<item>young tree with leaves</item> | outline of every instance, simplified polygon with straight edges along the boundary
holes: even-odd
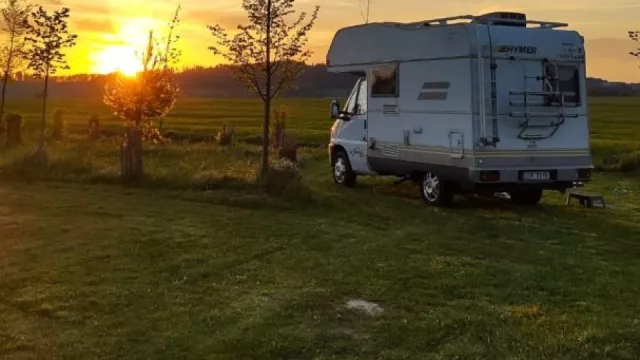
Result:
[[[207,26],[218,43],[209,49],[216,55],[220,55],[230,64],[235,76],[250,92],[258,95],[264,104],[263,151],[262,174],[266,173],[269,167],[269,131],[272,100],[283,90],[291,88],[304,69],[304,64],[311,56],[311,52],[305,48],[308,42],[308,34],[313,27],[318,15],[319,6],[310,15],[304,12],[295,17],[294,0],[243,0],[243,7],[248,16],[249,24],[237,26],[238,32],[231,37],[220,25]],[[293,18],[294,22],[288,22],[288,18]]]
[[[149,33],[148,43],[145,51],[141,53],[142,70],[134,76],[127,76],[118,72],[114,81],[108,84],[105,89],[104,102],[111,107],[115,115],[125,120],[126,133],[124,142],[121,148],[121,176],[128,181],[137,181],[143,176],[142,149],[142,138],[159,139],[160,135],[157,130],[149,120],[167,115],[176,102],[179,89],[175,79],[175,65],[179,62],[180,53],[175,45],[179,37],[174,34],[179,23],[179,6],[170,25],[165,48],[160,47],[154,39],[153,32]]]
[[[5,0],[5,7],[0,10],[4,24],[2,31],[6,34],[6,39],[1,49],[2,54],[1,58],[3,71],[2,78],[2,89],[0,95],[0,124],[4,117],[5,102],[8,83],[14,72],[25,60],[25,35],[29,29],[28,20],[31,10],[31,6],[24,3],[24,0]]]
[[[629,36],[631,40],[636,42],[640,42],[640,31],[629,31]],[[637,59],[640,60],[640,47],[639,47],[634,51],[630,52],[630,56],[631,55]]]
[[[68,20],[70,16],[70,8],[63,8],[50,14],[42,7],[40,7],[32,13],[27,35],[26,40],[29,45],[28,53],[29,67],[33,72],[36,78],[44,78],[44,86],[41,123],[41,132],[39,146],[40,151],[44,148],[45,141],[46,113],[49,79],[51,75],[57,73],[58,70],[68,70],[70,68],[66,60],[66,55],[63,50],[73,47],[76,43],[77,35],[70,33],[68,27]]]

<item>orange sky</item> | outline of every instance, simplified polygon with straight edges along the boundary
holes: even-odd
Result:
[[[152,28],[161,28],[170,19],[177,4],[181,3],[183,7],[182,21],[180,31],[184,65],[215,65],[219,60],[206,49],[213,41],[206,28],[207,24],[219,23],[230,28],[244,21],[240,0],[105,0],[98,1],[78,0],[48,0],[48,7],[65,6],[72,8],[71,29],[80,35],[77,47],[69,52],[73,72],[100,72],[111,71],[120,64],[131,63],[135,57],[133,47],[143,47],[147,31]],[[499,9],[526,12],[531,19],[549,20],[567,22],[585,36],[587,44],[589,76],[624,81],[640,81],[640,69],[628,54],[634,47],[634,43],[627,39],[627,30],[640,28],[640,0],[564,0],[560,2],[508,0],[479,1],[461,0],[371,0],[371,21],[414,21],[444,16],[467,14],[478,14]],[[313,60],[320,63],[324,60],[328,46],[334,33],[342,27],[363,22],[358,0],[297,0],[297,9],[310,10],[316,4],[321,6],[320,18],[311,35],[311,47],[315,54]],[[119,65],[127,70],[127,65]]]

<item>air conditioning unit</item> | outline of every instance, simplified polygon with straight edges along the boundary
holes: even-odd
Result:
[[[505,26],[520,27],[526,27],[527,15],[522,13],[508,12],[493,12],[476,17],[476,21],[481,22],[489,21],[490,20],[493,25]]]

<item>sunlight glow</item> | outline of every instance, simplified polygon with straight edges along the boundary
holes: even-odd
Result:
[[[148,41],[149,31],[157,28],[161,24],[157,20],[146,18],[122,19],[117,34],[105,34],[104,38],[106,42],[115,45],[106,45],[91,55],[93,62],[92,72],[96,73],[105,74],[119,72],[128,76],[132,76],[141,71],[143,67],[140,55],[145,50]]]
[[[106,47],[94,56],[95,64],[93,71],[95,73],[105,74],[119,72],[130,77],[134,75],[142,70],[142,62],[136,54],[137,50],[129,46],[115,46],[111,45]]]

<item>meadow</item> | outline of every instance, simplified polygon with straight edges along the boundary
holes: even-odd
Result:
[[[123,125],[97,100],[54,100],[49,108],[67,110],[68,139],[48,144],[51,161],[46,171],[35,171],[22,159],[33,150],[39,109],[36,101],[12,102],[9,110],[25,115],[27,146],[0,153],[0,358],[17,359],[204,359],[636,359],[640,357],[640,183],[637,176],[637,152],[640,148],[639,99],[593,99],[590,110],[593,146],[599,171],[587,189],[605,194],[609,206],[607,210],[565,206],[563,195],[547,193],[540,208],[518,208],[497,199],[462,198],[450,209],[425,208],[412,184],[394,185],[392,179],[362,179],[355,189],[338,189],[332,183],[326,152],[329,131],[328,102],[322,99],[282,99],[281,104],[289,107],[287,126],[301,139],[299,180],[276,194],[265,193],[254,185],[261,152],[253,140],[260,134],[260,106],[256,101],[235,99],[183,99],[161,125],[180,140],[145,147],[146,180],[136,186],[122,186],[118,181],[118,146]],[[87,116],[98,113],[109,136],[97,142],[86,139]],[[211,138],[224,124],[236,127],[236,144],[226,148],[212,143]],[[378,306],[375,314],[346,306],[350,300],[362,300]]]

